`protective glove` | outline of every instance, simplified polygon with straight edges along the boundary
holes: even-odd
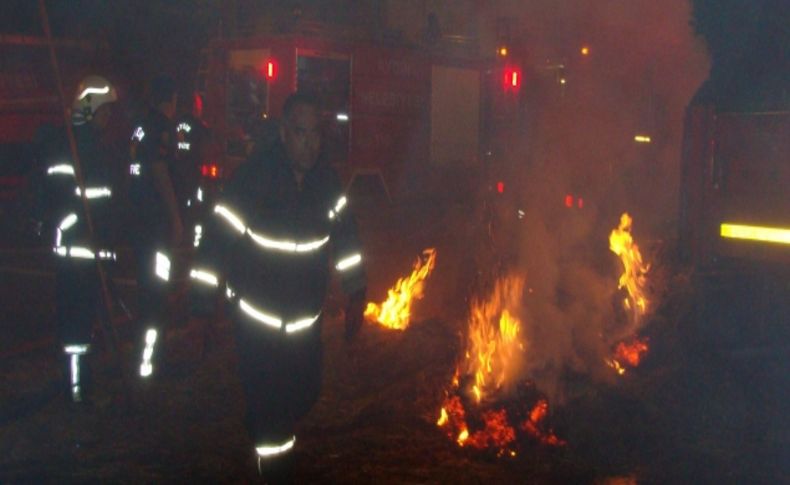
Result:
[[[362,288],[351,295],[349,297],[345,312],[345,340],[348,342],[352,340],[359,331],[364,320],[364,314],[366,294],[366,288]]]

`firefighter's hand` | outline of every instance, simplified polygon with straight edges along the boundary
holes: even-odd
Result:
[[[366,289],[364,288],[349,296],[349,298],[345,313],[345,339],[348,343],[354,338],[361,328],[364,320],[364,314],[366,293]]]

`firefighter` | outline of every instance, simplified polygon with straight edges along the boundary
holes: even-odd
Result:
[[[175,132],[172,121],[176,111],[177,96],[174,81],[165,75],[152,80],[150,94],[151,107],[146,117],[134,127],[130,143],[129,186],[129,198],[132,205],[133,219],[131,237],[137,276],[139,313],[138,325],[141,330],[139,354],[139,376],[145,379],[152,375],[156,367],[155,363],[161,362],[163,333],[168,316],[168,293],[170,286],[173,251],[182,239],[183,229],[181,215],[171,176],[175,158]]]
[[[112,199],[117,195],[112,178],[112,161],[117,160],[104,142],[111,113],[111,104],[117,100],[116,90],[107,79],[92,74],[80,82],[73,104],[71,121],[84,184],[79,185],[69,142],[65,133],[56,131],[41,141],[45,173],[41,204],[48,231],[52,233],[56,273],[56,322],[59,341],[65,355],[69,399],[77,404],[87,398],[89,369],[86,362],[91,351],[93,323],[101,313],[100,283],[96,263],[97,259],[109,263],[116,261],[114,249],[114,236],[117,232],[113,222],[117,220],[118,210]],[[87,202],[93,227],[92,235],[83,203],[83,197]]]
[[[203,163],[209,161],[211,132],[208,127],[202,119],[203,102],[199,93],[195,92],[191,96],[190,110],[182,114],[176,121],[176,148],[175,153],[176,163],[174,169],[173,176],[176,195],[180,206],[188,209],[185,213],[190,214],[196,212],[192,208],[200,205],[204,200],[204,188],[200,186],[200,168]]]
[[[338,271],[344,294],[349,295],[345,322],[347,340],[355,336],[362,323],[366,284],[356,227],[336,172],[319,159],[320,141],[318,104],[311,96],[297,93],[290,96],[284,104],[278,142],[264,156],[250,159],[240,167],[226,185],[204,230],[204,235],[190,275],[198,298],[194,307],[198,312],[213,292],[220,291],[226,295],[234,326],[239,357],[239,372],[247,403],[246,426],[255,446],[260,470],[271,479],[289,468],[296,439],[294,432],[295,423],[306,414],[315,402],[320,391],[322,310],[331,267]]]

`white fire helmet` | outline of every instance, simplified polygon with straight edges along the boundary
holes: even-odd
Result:
[[[73,104],[72,120],[74,124],[79,125],[91,120],[97,109],[104,104],[114,102],[118,99],[116,89],[105,77],[91,75],[84,78],[79,84]]]

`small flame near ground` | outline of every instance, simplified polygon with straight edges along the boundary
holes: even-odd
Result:
[[[631,328],[638,329],[641,321],[648,310],[649,302],[646,296],[647,275],[650,269],[650,265],[643,262],[641,253],[637,244],[633,239],[631,232],[633,220],[628,213],[622,213],[618,227],[611,232],[609,239],[611,251],[619,257],[623,267],[623,271],[619,278],[618,289],[625,289],[627,294],[623,301],[623,306],[628,315]],[[612,357],[606,360],[606,364],[613,368],[620,376],[626,372],[627,367],[637,367],[642,357],[648,350],[647,339],[640,339],[635,337],[629,342],[620,342],[615,349]]]
[[[515,445],[520,431],[539,443],[558,446],[565,444],[552,431],[546,429],[545,419],[548,413],[548,402],[541,397],[532,407],[524,407],[520,399],[509,399],[517,377],[516,372],[525,352],[525,343],[521,334],[521,322],[517,316],[525,280],[517,275],[498,279],[489,298],[484,300],[473,299],[469,318],[467,348],[462,361],[458,364],[436,423],[460,446],[484,450],[494,450],[498,456],[516,456]],[[469,425],[475,423],[474,429]]]
[[[388,290],[388,298],[380,305],[369,302],[364,313],[365,318],[372,323],[376,322],[389,329],[404,330],[409,326],[411,314],[411,306],[414,300],[423,298],[424,282],[435,267],[436,253],[435,248],[429,248],[424,250],[421,256],[417,259],[412,272],[408,277],[400,278],[392,288]]]

